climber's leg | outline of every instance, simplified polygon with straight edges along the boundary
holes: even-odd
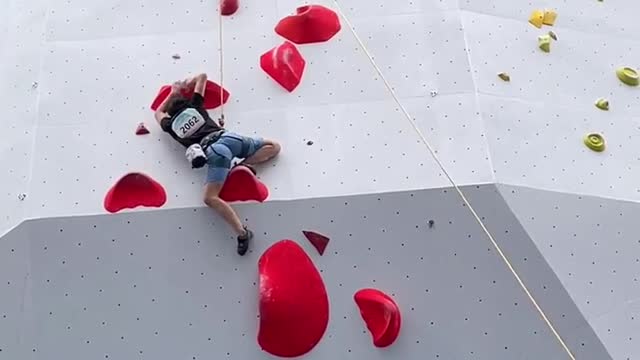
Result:
[[[249,139],[255,141],[259,141],[259,147],[254,147],[256,150],[251,154],[245,158],[244,163],[253,165],[265,162],[277,156],[281,150],[280,144],[275,141],[268,139]]]
[[[245,159],[239,164],[244,165],[255,165],[266,161],[276,156],[280,150],[280,146],[277,142],[260,138],[255,138],[243,136],[235,133],[227,132],[221,138],[218,143],[226,145],[231,151],[234,157]]]
[[[220,192],[228,174],[231,165],[231,161],[234,156],[231,150],[226,146],[217,142],[206,149],[208,167],[204,198],[205,204],[219,213],[227,223],[231,226],[238,236],[238,244],[237,251],[239,255],[244,255],[248,249],[250,239],[252,238],[252,233],[243,224],[237,214],[230,205],[219,197]]]

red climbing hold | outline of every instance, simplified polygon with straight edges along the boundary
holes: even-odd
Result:
[[[258,264],[260,279],[260,297],[259,306],[260,320],[258,336],[258,342],[262,349],[273,355],[283,357],[296,357],[305,354],[314,348],[320,341],[327,327],[329,319],[329,302],[324,283],[318,271],[310,258],[298,244],[290,240],[281,240],[266,250],[260,258]]]
[[[222,103],[226,103],[230,95],[228,91],[222,88],[217,84],[211,81],[207,81],[206,85],[203,108],[210,110],[221,106],[221,91],[223,94]],[[151,106],[151,110],[156,111],[158,108],[171,92],[171,85],[163,85],[160,89],[156,97],[153,101]],[[191,98],[193,91],[185,91],[181,94],[187,98]]]
[[[401,325],[401,316],[399,308],[392,298],[380,291],[375,289],[362,289],[355,293],[354,299],[360,310],[361,315],[372,335],[375,347],[386,347],[392,344],[398,337]]]
[[[150,133],[148,129],[146,128],[145,124],[141,122],[141,123],[138,124],[135,134],[138,135],[143,135],[148,134]]]
[[[291,92],[298,86],[302,78],[306,62],[296,47],[291,43],[286,41],[280,45],[275,47],[262,55],[260,59],[260,66],[266,73],[287,90]]]
[[[308,239],[310,243],[314,246],[321,256],[322,256],[328,244],[330,239],[327,237],[318,233],[311,231],[303,231],[304,236]]]
[[[304,44],[322,42],[326,41],[332,38],[341,28],[340,22],[337,14],[332,10],[320,5],[308,5],[296,8],[296,15],[287,16],[278,23],[275,29],[276,33],[293,42],[299,44]]]
[[[239,0],[219,0],[220,2],[220,10],[222,15],[227,16],[232,15],[238,10],[239,6]]]
[[[137,173],[129,173],[119,179],[113,187],[107,193],[104,200],[104,207],[109,212],[114,213],[127,208],[131,209],[139,206],[158,207],[162,206],[166,201],[166,193],[163,186],[145,174]]]
[[[266,200],[269,194],[268,188],[261,182],[257,178],[247,167],[241,166],[237,166],[230,171],[220,192],[219,197],[227,202],[240,201],[255,201],[262,202]]]

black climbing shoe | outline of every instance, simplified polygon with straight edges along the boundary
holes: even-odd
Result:
[[[252,165],[246,164],[242,162],[240,162],[236,164],[235,163],[234,167],[242,166],[248,169],[255,175],[257,175],[257,173],[255,169]]]
[[[238,236],[237,241],[237,253],[241,256],[245,255],[249,248],[249,244],[252,238],[253,238],[253,234],[251,230],[250,230],[245,227],[245,235],[241,236]]]

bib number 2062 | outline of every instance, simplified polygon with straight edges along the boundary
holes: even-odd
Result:
[[[194,116],[192,116],[192,117],[181,126],[180,125],[180,130],[182,135],[187,135],[191,129],[195,127],[197,128],[196,125],[198,125],[199,121],[198,117]]]
[[[186,138],[193,135],[199,129],[203,126],[205,121],[201,114],[194,109],[189,108],[185,110],[177,116],[172,125],[172,129],[177,136],[181,138]]]

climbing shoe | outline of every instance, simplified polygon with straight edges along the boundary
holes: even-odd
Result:
[[[253,234],[251,230],[250,230],[245,227],[245,234],[237,237],[237,253],[241,256],[245,255],[249,248],[249,244],[252,238],[253,238]]]

